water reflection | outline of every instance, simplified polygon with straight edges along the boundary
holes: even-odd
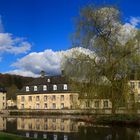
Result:
[[[126,127],[116,126],[116,127],[100,125],[89,124],[84,122],[80,122],[75,119],[73,119],[62,117],[57,117],[51,116],[53,117],[41,118],[27,118],[23,117],[19,118],[0,118],[0,130],[8,133],[12,133],[18,135],[24,136],[28,138],[31,137],[36,139],[41,138],[41,139],[58,140],[107,140],[124,140],[122,139],[129,140],[140,140],[140,128],[130,127]]]
[[[36,118],[17,118],[17,130],[35,131],[52,132],[63,132],[67,133],[74,132],[78,132],[78,123],[70,119],[50,118],[42,118],[44,119]]]

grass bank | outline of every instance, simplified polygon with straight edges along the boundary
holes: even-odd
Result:
[[[17,136],[13,134],[3,133],[5,132],[0,132],[0,140],[35,140],[31,138],[28,138]]]

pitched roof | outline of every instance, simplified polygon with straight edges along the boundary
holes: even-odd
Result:
[[[17,91],[17,94],[41,94],[45,93],[49,94],[54,93],[78,93],[78,91],[73,91],[68,83],[68,79],[66,77],[59,75],[57,76],[48,76],[36,78],[35,80],[30,83],[27,83],[21,90]],[[47,90],[45,92],[43,89],[43,85],[46,85],[47,86]],[[67,88],[65,91],[64,88],[64,84],[67,84]],[[57,85],[57,90],[54,90],[53,87],[55,85]],[[37,91],[34,91],[34,86],[37,86]],[[26,91],[26,87],[29,86],[29,91]],[[49,82],[48,80],[49,78]]]
[[[26,84],[26,86],[42,85],[53,84],[67,84],[68,82],[67,78],[63,76],[59,75],[57,76],[48,76],[36,78],[35,80],[31,82]],[[48,82],[48,79],[50,79],[50,82]]]

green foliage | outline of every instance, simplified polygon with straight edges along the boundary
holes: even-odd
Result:
[[[12,99],[10,98],[15,99],[16,99],[16,93],[18,89],[21,89],[24,85],[25,84],[31,82],[34,78],[29,77],[25,77],[16,75],[2,74],[0,74],[0,87],[5,87],[7,91],[7,99]]]
[[[90,5],[81,10],[81,13],[77,21],[77,25],[76,32],[74,38],[74,47],[78,46],[89,49],[92,53],[91,55],[87,55],[83,53],[79,54],[74,54],[70,57],[66,59],[63,65],[65,72],[72,80],[80,83],[78,87],[82,92],[84,88],[89,96],[93,95],[94,96],[96,95],[100,97],[104,94],[104,97],[109,97],[112,102],[112,112],[114,113],[116,109],[122,102],[126,101],[127,94],[129,89],[128,84],[129,79],[130,81],[131,72],[139,69],[140,63],[140,31],[138,30],[132,30],[131,35],[124,31],[125,30],[120,17],[120,11],[112,6],[108,7],[105,6],[101,7],[97,7]]]
[[[105,116],[98,116],[96,121],[98,122],[96,123],[110,124],[114,124],[119,125],[117,124],[126,125],[127,124],[128,126],[128,124],[137,126],[138,125],[139,127],[140,124],[139,119],[140,121],[140,116],[136,115],[130,115],[126,114],[128,115],[119,115]]]
[[[21,137],[14,135],[1,132],[0,133],[0,139],[3,140],[33,140],[33,138],[29,138]]]

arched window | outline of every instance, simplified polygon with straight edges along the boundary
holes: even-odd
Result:
[[[26,86],[26,91],[29,91],[29,86]]]
[[[50,79],[47,79],[47,82],[50,82]]]
[[[68,88],[67,84],[64,84],[63,87],[64,90],[67,90]]]
[[[43,91],[46,91],[47,89],[47,85],[43,85]]]
[[[57,85],[53,85],[53,90],[57,90]]]
[[[37,86],[34,86],[34,91],[37,91]]]

